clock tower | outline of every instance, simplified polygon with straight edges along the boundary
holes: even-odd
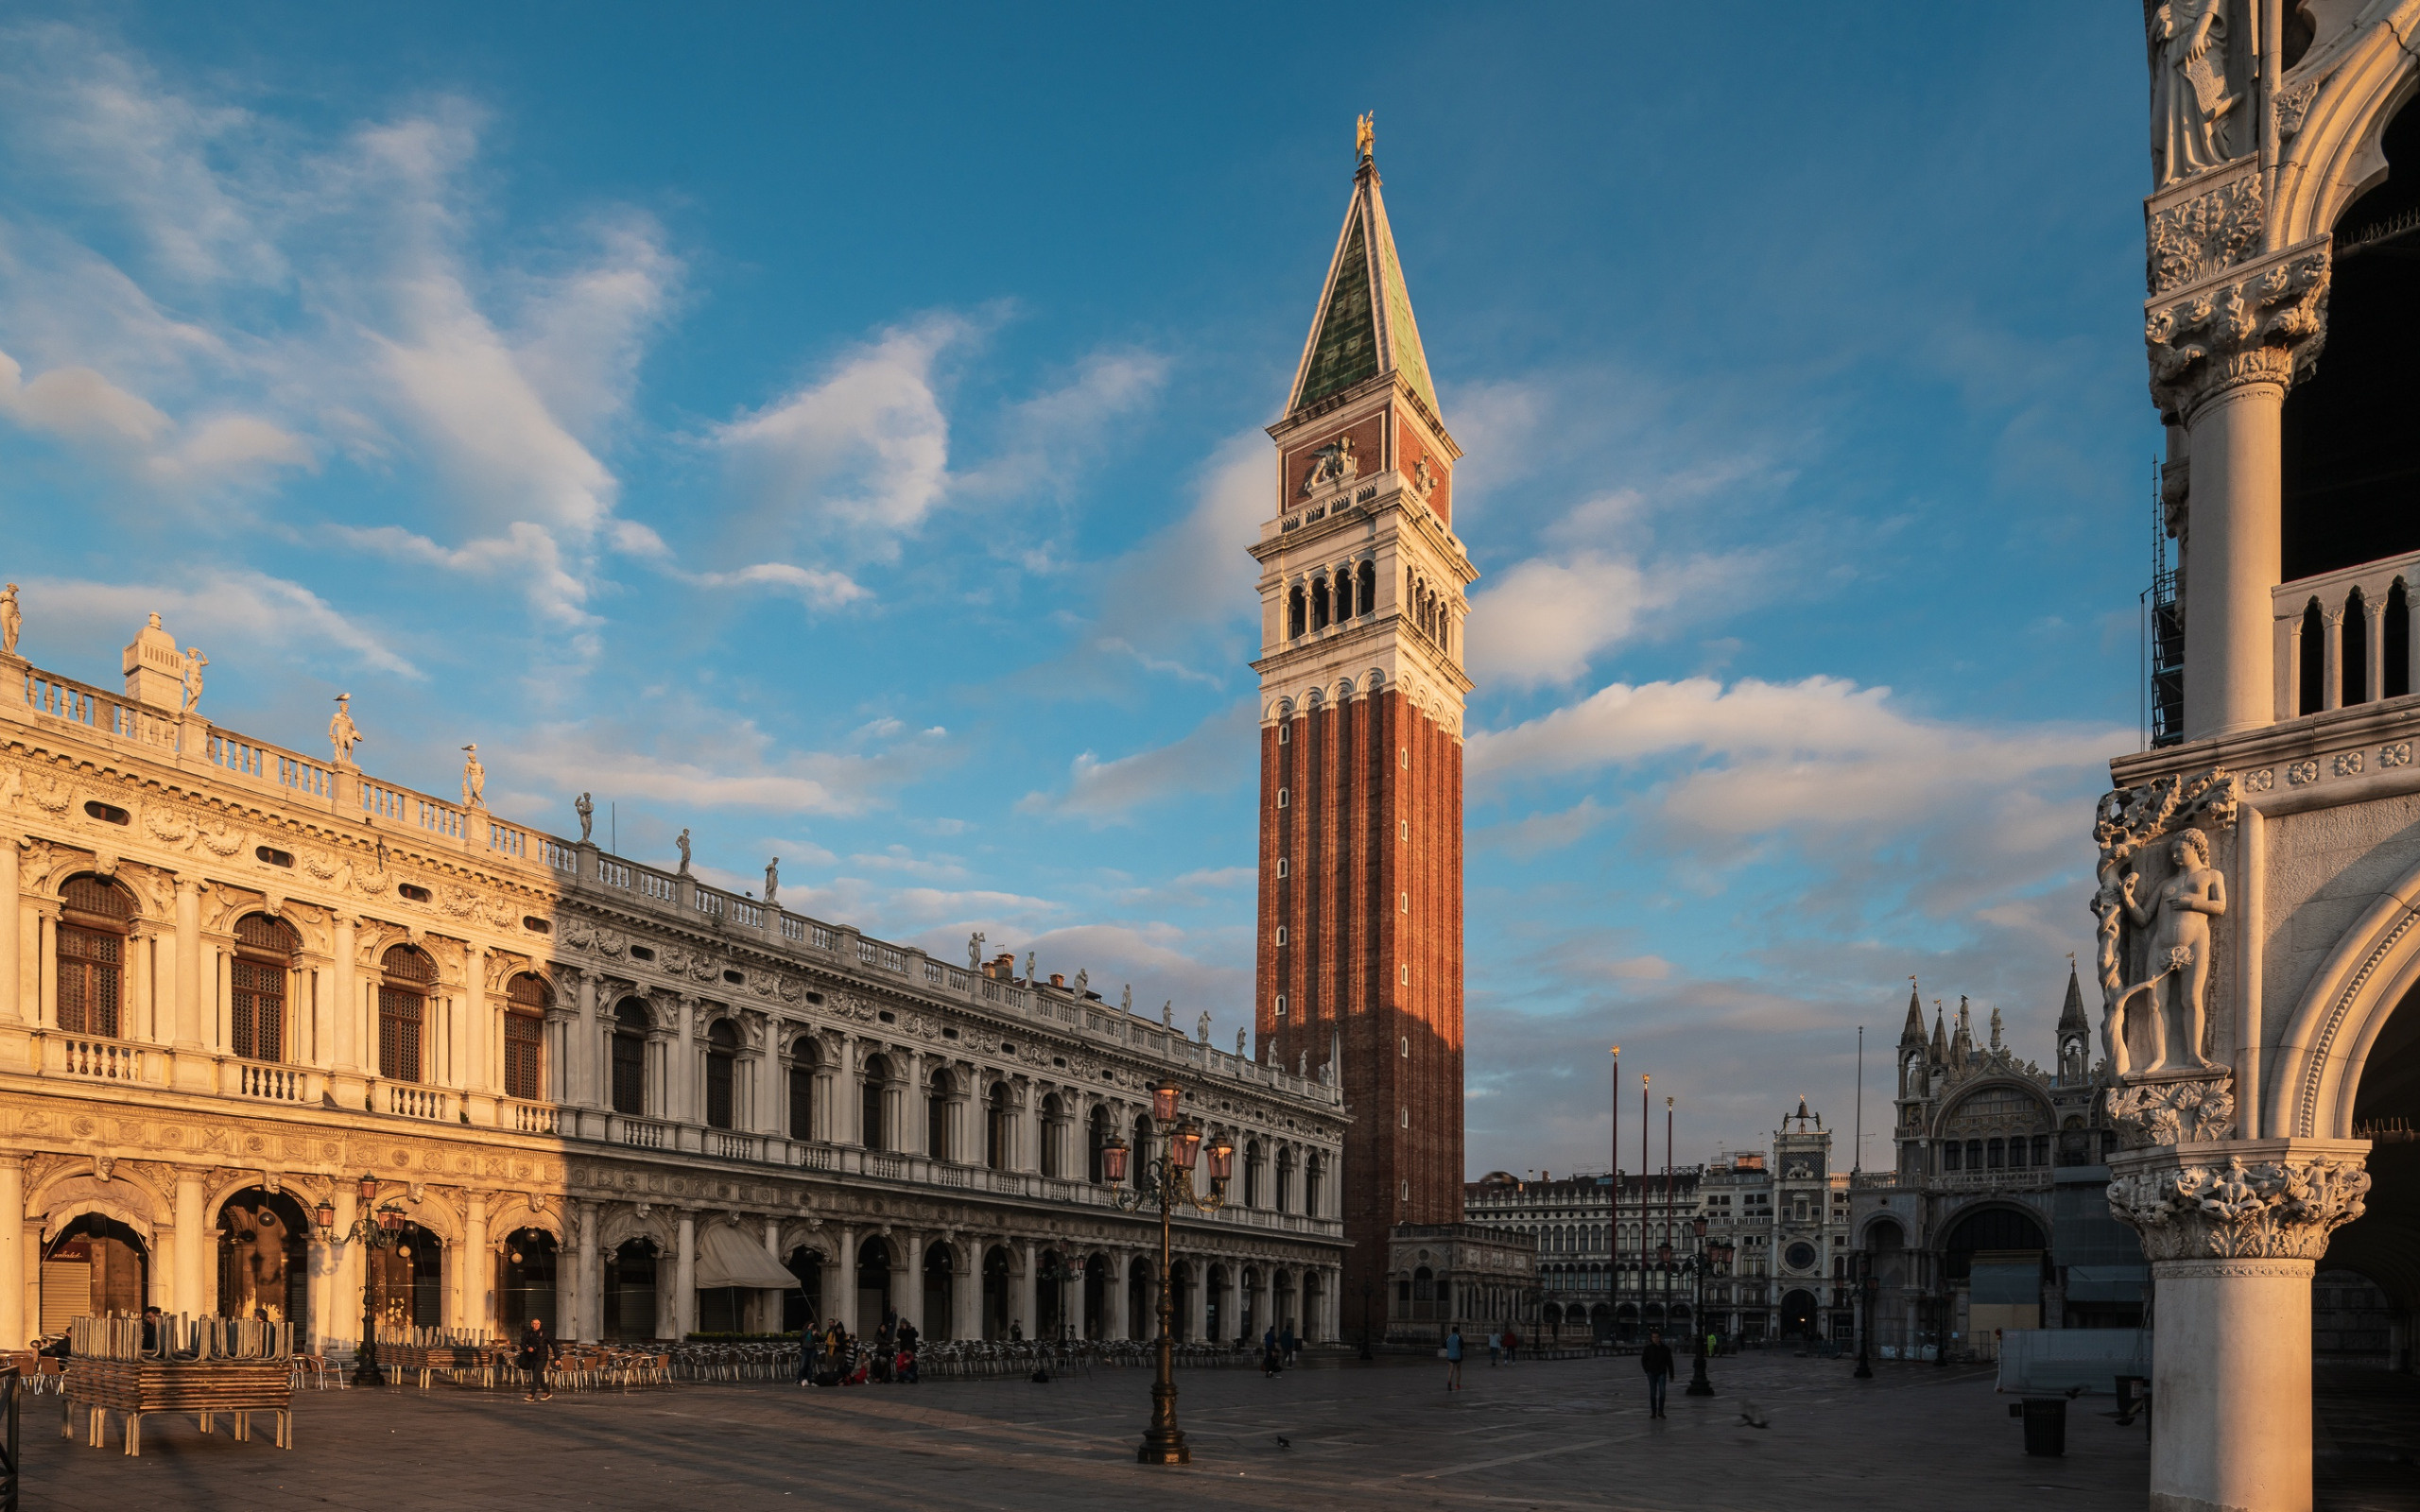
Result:
[[[1283,418],[1268,430],[1276,445],[1272,510],[1251,551],[1261,566],[1261,782],[1256,1028],[1259,1057],[1289,1070],[1333,1066],[1350,1110],[1340,1197],[1347,1238],[1346,1315],[1364,1280],[1382,1284],[1389,1230],[1398,1223],[1460,1223],[1463,1177],[1462,824],[1463,626],[1476,568],[1451,527],[1458,448],[1443,422],[1371,154],[1365,121],[1353,191]]]

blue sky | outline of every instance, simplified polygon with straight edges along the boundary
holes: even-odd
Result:
[[[1267,443],[1350,189],[1352,115],[1374,109],[1390,208],[1447,421],[1465,449],[1456,523],[1475,557],[1467,895],[1471,1170],[1602,1163],[1607,1044],[1679,1099],[1683,1159],[1760,1140],[1798,1094],[1850,1125],[1854,1025],[1868,1024],[1868,1127],[1887,1126],[1887,1069],[1908,988],[2005,1011],[2019,1051],[2044,1059],[2069,951],[2085,949],[2089,811],[2110,754],[2133,748],[2154,426],[2139,347],[2144,87],[2134,23],[2107,6],[1675,11],[1670,8],[845,8],[234,5],[17,8],[0,34],[0,507],[36,664],[102,682],[147,610],[213,657],[205,712],[227,728],[316,751],[333,694],[352,691],[369,771],[443,794],[476,740],[495,809],[563,832],[588,788],[626,854],[665,861],[686,825],[706,875],[752,888],[778,852],[786,904],[956,954],[968,932],[1233,1031],[1248,1022],[1253,923],[1253,537],[1267,505]]]

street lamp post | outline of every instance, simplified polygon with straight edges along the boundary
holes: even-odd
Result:
[[[1707,1373],[1707,1332],[1703,1313],[1704,1278],[1710,1270],[1718,1274],[1726,1274],[1734,1252],[1733,1244],[1720,1240],[1710,1245],[1705,1245],[1706,1220],[1702,1216],[1692,1220],[1692,1226],[1700,1249],[1690,1262],[1694,1279],[1693,1329],[1695,1335],[1693,1353],[1693,1376],[1685,1395],[1709,1397],[1715,1394]]]
[[[1173,1300],[1170,1247],[1172,1212],[1179,1204],[1206,1213],[1223,1205],[1234,1155],[1233,1142],[1222,1134],[1209,1143],[1210,1191],[1197,1195],[1191,1177],[1203,1145],[1203,1131],[1191,1121],[1178,1123],[1183,1088],[1172,1080],[1163,1080],[1152,1089],[1154,1122],[1170,1129],[1161,1155],[1136,1152],[1150,1162],[1140,1170],[1148,1184],[1126,1189],[1129,1151],[1123,1140],[1113,1137],[1103,1148],[1104,1174],[1119,1209],[1139,1211],[1156,1199],[1160,1216],[1159,1332],[1152,1417],[1137,1453],[1139,1462],[1163,1465],[1190,1463],[1190,1452],[1176,1418],[1176,1389],[1173,1380]]]
[[[377,1306],[383,1298],[383,1276],[372,1262],[372,1256],[397,1246],[406,1218],[402,1208],[391,1200],[383,1207],[376,1207],[378,1181],[367,1173],[358,1181],[360,1203],[355,1220],[341,1239],[336,1236],[333,1203],[323,1199],[317,1207],[316,1225],[321,1244],[360,1244],[363,1247],[363,1314],[361,1341],[356,1354],[355,1385],[383,1385],[383,1377],[378,1364],[375,1335]]]

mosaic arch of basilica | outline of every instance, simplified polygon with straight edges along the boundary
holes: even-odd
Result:
[[[2389,1298],[2395,1365],[2408,1371],[2420,1286],[2420,746],[2413,592],[2420,587],[2420,429],[2411,422],[2410,356],[2420,321],[2420,0],[2169,0],[2146,7],[2153,190],[2146,203],[2150,387],[2169,437],[2162,496],[2178,568],[2157,586],[2152,748],[2118,759],[2097,818],[2100,1041],[2118,1134],[2108,1199],[2152,1262],[2155,1378],[2151,1503],[2158,1509],[2307,1508],[2311,1504],[2310,1330],[2314,1272],[2353,1272]]]
[[[1288,1322],[1316,1339],[1337,1333],[1344,1108],[1335,1080],[1226,1053],[1171,1024],[1000,956],[942,960],[781,908],[772,868],[762,899],[711,887],[690,874],[685,832],[672,870],[605,853],[587,838],[557,838],[487,811],[475,748],[458,800],[382,782],[354,766],[354,712],[338,703],[325,758],[215,728],[202,711],[203,659],[153,621],[128,645],[116,690],[36,669],[17,653],[26,627],[13,587],[0,598],[0,1341],[12,1349],[82,1313],[140,1307],[295,1317],[321,1343],[359,1336],[365,1278],[358,1247],[326,1243],[315,1223],[324,1202],[340,1236],[355,1219],[364,1175],[410,1225],[374,1288],[391,1323],[490,1330],[533,1314],[583,1340],[794,1326],[809,1315],[868,1328],[890,1306],[935,1336],[1144,1336],[1156,1295],[1157,1228],[1115,1207],[1096,1154],[1113,1133],[1149,1146],[1150,1084],[1171,1074],[1186,1087],[1186,1113],[1236,1142],[1237,1201],[1176,1224],[1180,1332],[1224,1338]]]

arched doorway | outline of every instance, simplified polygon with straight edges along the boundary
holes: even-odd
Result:
[[[1130,1266],[1128,1280],[1129,1338],[1147,1340],[1157,1337],[1156,1298],[1150,1262],[1137,1256]]]
[[[982,1337],[993,1340],[1007,1339],[1011,1322],[1011,1261],[1006,1247],[993,1246],[985,1252],[982,1263]],[[1016,1319],[1021,1332],[1024,1322]]]
[[[508,1234],[496,1261],[497,1328],[510,1335],[533,1318],[542,1319],[549,1336],[562,1337],[557,1309],[560,1253],[555,1236],[544,1229],[524,1228]]]
[[[136,1230],[104,1214],[78,1215],[42,1248],[40,1325],[43,1337],[63,1334],[74,1318],[86,1315],[140,1314],[147,1297],[148,1247]]]
[[[893,1262],[890,1245],[882,1237],[867,1238],[859,1246],[856,1267],[856,1325],[858,1333],[871,1334],[890,1312]]]
[[[301,1335],[308,1336],[308,1221],[300,1204],[290,1195],[252,1186],[232,1194],[221,1207],[218,1229],[218,1315],[297,1322]]]
[[[1063,1257],[1057,1250],[1045,1250],[1037,1257],[1039,1268],[1033,1337],[1056,1340],[1066,1332],[1064,1291],[1071,1275]]]
[[[804,1332],[819,1325],[823,1276],[823,1259],[819,1251],[804,1246],[792,1249],[784,1263],[798,1280],[798,1286],[784,1293],[781,1328],[786,1332]]]
[[[1996,1356],[1999,1331],[2041,1327],[2041,1289],[2045,1277],[2048,1243],[2040,1223],[2032,1215],[2012,1207],[1993,1206],[1968,1211],[1948,1228],[1944,1244],[1945,1274],[1953,1294],[1950,1352]]]
[[[373,1252],[372,1278],[376,1290],[375,1315],[382,1332],[441,1327],[442,1317],[444,1241],[419,1224],[406,1221],[395,1230],[394,1243],[388,1248]]]
[[[2353,1108],[2353,1136],[2373,1141],[2364,1167],[2372,1179],[2363,1216],[2335,1231],[2318,1267],[2312,1319],[2315,1350],[2353,1363],[2366,1361],[2409,1373],[2416,1367],[2414,1323],[2420,1320],[2420,987],[2400,1001],[2373,1042],[2360,1073]]]
[[[1794,1288],[1784,1294],[1781,1304],[1781,1339],[1812,1340],[1819,1337],[1816,1321],[1817,1304],[1814,1295],[1804,1288]]]
[[[925,1336],[939,1341],[953,1337],[954,1263],[949,1245],[937,1242],[928,1247],[924,1257],[922,1273],[923,1305]]]
[[[657,1250],[653,1240],[636,1237],[622,1244],[605,1262],[603,1332],[611,1338],[623,1343],[655,1338],[657,1322]]]

